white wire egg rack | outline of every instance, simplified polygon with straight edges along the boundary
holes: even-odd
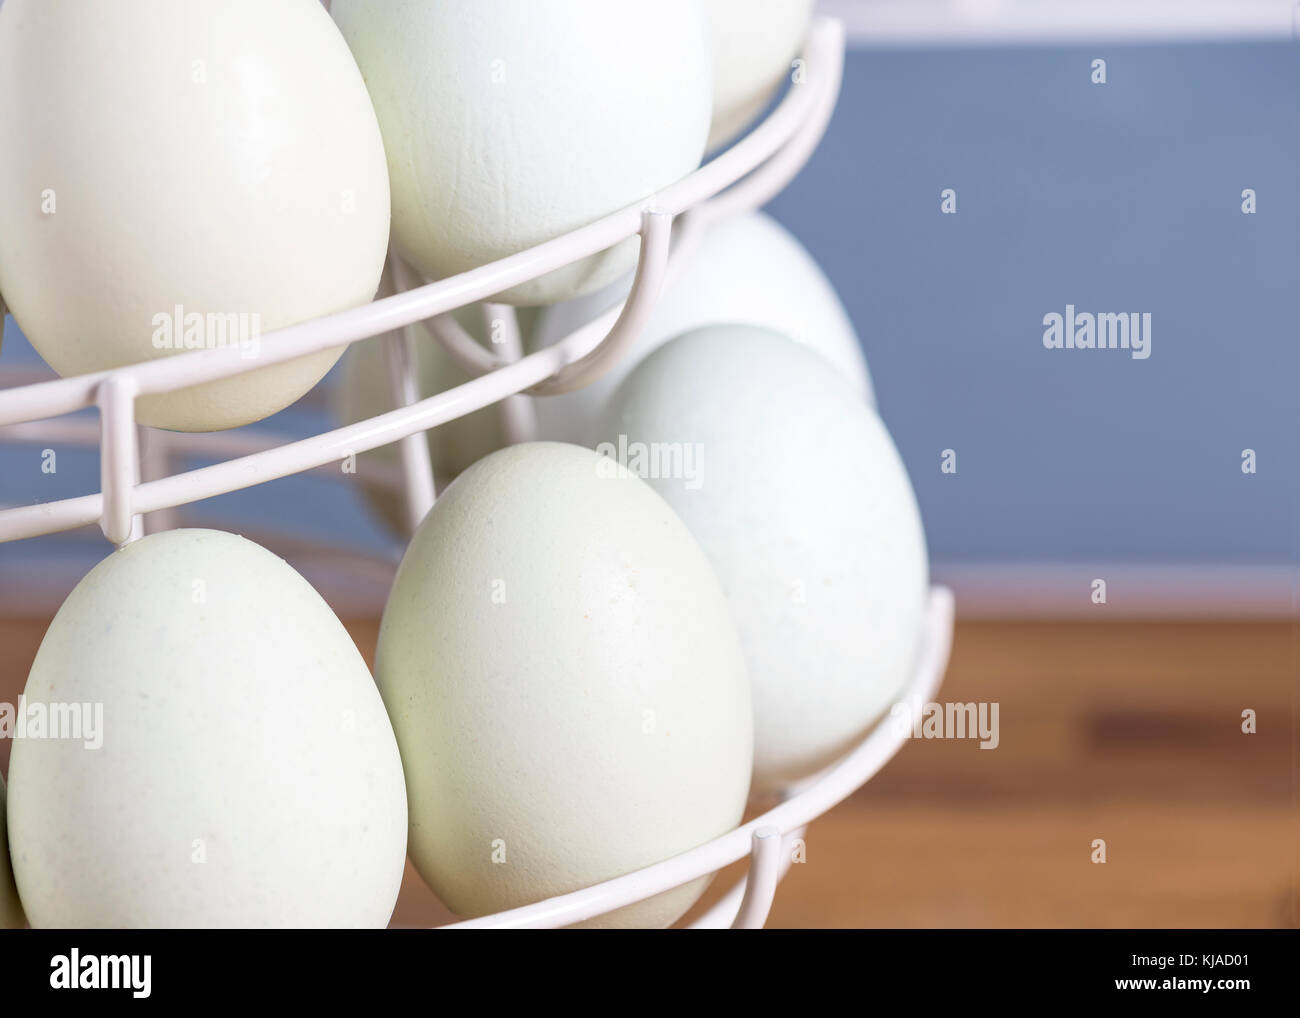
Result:
[[[536,433],[529,399],[573,391],[598,377],[624,354],[646,322],[662,286],[710,222],[764,205],[802,169],[824,134],[839,94],[844,54],[844,28],[837,19],[817,18],[800,57],[800,76],[769,116],[741,140],[691,174],[647,199],[546,243],[433,284],[419,279],[394,251],[389,258],[398,293],[366,305],[264,335],[256,359],[236,347],[194,351],[88,375],[31,382],[31,373],[0,371],[0,443],[62,442],[100,447],[100,493],[0,509],[0,543],[99,525],[106,539],[119,546],[174,524],[173,510],[202,500],[310,470],[340,478],[339,462],[382,445],[400,443],[399,469],[356,459],[360,480],[401,491],[412,530],[435,503],[435,480],[424,431],[486,407],[498,404],[509,440],[526,441]],[[826,770],[788,790],[779,805],[724,835],[662,862],[593,886],[505,912],[453,924],[454,928],[557,927],[592,918],[713,873],[750,854],[749,873],[693,924],[692,928],[755,928],[764,925],[778,884],[792,864],[791,845],[808,823],[862,787],[901,747],[908,737],[882,721],[850,752]],[[288,443],[256,427],[204,434],[179,434],[138,427],[134,416],[137,398],[225,378],[383,334],[392,412]],[[485,314],[498,325],[496,351],[481,344],[452,318],[451,312],[613,246],[636,235],[641,247],[627,298],[551,347],[525,355],[513,308],[485,303]],[[898,699],[930,701],[942,680],[950,647],[954,603],[949,590],[932,589],[913,673]],[[411,326],[418,324],[468,372],[472,380],[425,399],[420,396]],[[170,469],[179,454],[209,456],[218,462],[176,473]],[[94,407],[100,419],[59,419]]]

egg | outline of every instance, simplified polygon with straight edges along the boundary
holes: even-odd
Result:
[[[326,11],[317,3],[252,0],[127,0],[89,5],[79,0],[9,0],[0,11],[0,135],[8,142],[0,168],[0,288],[16,321],[45,360],[63,376],[101,371],[193,349],[237,346],[253,361],[267,349],[263,336],[273,330],[368,302],[376,289],[388,245],[389,195],[382,137],[359,71]],[[185,431],[216,430],[256,421],[294,402],[321,378],[342,353],[338,348],[235,377],[138,400],[140,422]]]
[[[206,927],[384,927],[392,914],[403,872],[407,823],[404,779],[394,733],[367,667],[343,626],[315,590],[279,557],[232,533],[196,529],[158,532],[109,555],[75,587],[50,625],[28,676],[24,711],[80,716],[79,738],[16,738],[11,755],[8,820],[16,882],[32,926],[65,928]]]
[[[773,218],[759,211],[731,217],[709,227],[696,247],[684,253],[674,279],[659,296],[650,319],[635,340],[632,349],[603,376],[580,391],[535,400],[541,437],[583,443],[609,397],[640,360],[671,338],[698,327],[722,323],[745,323],[773,329],[809,346],[830,361],[867,402],[874,403],[874,394],[858,337],[833,287],[801,243]],[[628,293],[630,278],[603,292],[542,310],[529,345],[538,350],[568,336]]]
[[[387,0],[335,0],[331,8],[359,63],[376,106],[387,148],[393,195],[393,234],[400,252],[430,279],[441,279],[529,248],[638,202],[696,169],[702,156],[712,111],[711,58],[706,19],[696,0],[476,0],[472,3],[392,3]],[[632,237],[610,249],[506,290],[496,299],[521,306],[550,303],[599,288],[631,268],[638,242]]]
[[[792,73],[792,63],[805,40],[815,0],[702,0],[710,22],[713,51],[713,77],[714,107],[708,149],[715,149],[735,139],[766,107],[784,79]]]
[[[502,405],[496,404],[452,420],[425,433],[435,474],[440,480],[450,480],[475,461],[507,444]],[[333,403],[337,418],[347,425],[388,412],[395,407],[389,392],[386,355],[383,338],[354,344],[344,359]],[[415,347],[419,397],[426,398],[469,381],[470,377],[436,340],[417,327],[410,327]],[[402,493],[390,487],[367,482],[364,475],[357,474],[367,504],[393,533],[405,536],[409,534]],[[481,305],[473,305],[453,312],[458,322],[478,340],[484,343],[486,332]],[[362,459],[394,469],[401,465],[399,446],[391,443],[360,455]],[[518,314],[521,331],[527,329],[534,310],[522,308]],[[378,295],[387,296],[393,292],[386,273]]]
[[[655,351],[624,381],[594,432],[592,445],[646,478],[687,524],[708,555],[723,583],[745,651],[754,700],[756,792],[774,792],[823,767],[852,746],[889,707],[910,674],[919,645],[927,587],[927,557],[919,510],[903,464],[881,420],[848,383],[818,354],[776,333],[752,326],[726,325],[691,331]]]
[[[382,619],[375,672],[401,746],[411,801],[410,853],[413,863],[438,896],[460,915],[477,916],[581,888],[655,863],[723,834],[741,820],[750,779],[752,725],[743,654],[717,578],[687,528],[646,484],[586,448],[546,442],[511,446],[475,464],[448,488],[416,533],[402,562]],[[601,918],[594,925],[663,927],[678,919],[701,894],[706,881],[696,881]]]
[[[27,925],[14,881],[10,861],[6,833],[5,780],[0,776],[0,929],[22,929]]]

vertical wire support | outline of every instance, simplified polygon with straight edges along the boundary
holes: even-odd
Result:
[[[499,346],[503,360],[512,364],[524,355],[523,342],[514,306],[485,302],[481,307],[487,337],[493,345]],[[499,409],[504,434],[507,444],[513,445],[536,440],[538,430],[536,410],[532,397],[521,393],[508,397],[501,402]]]
[[[744,894],[736,918],[732,924],[731,929],[761,929],[767,919],[781,875],[781,864],[783,839],[780,831],[772,827],[760,827],[753,832],[752,839],[751,861]]]
[[[484,347],[456,320],[454,312],[450,311],[416,322],[414,326],[439,343],[450,357],[458,363],[468,375],[476,377],[501,367],[506,363],[495,352]],[[404,293],[427,284],[426,280],[411,267],[394,249],[390,249],[389,263],[396,292]]]
[[[413,534],[434,504],[436,494],[431,459],[425,432],[420,431],[403,438],[398,443],[403,474],[405,503],[409,531]],[[389,393],[394,409],[410,406],[420,400],[416,355],[414,345],[406,329],[399,329],[383,338]]]
[[[536,395],[555,395],[573,391],[597,379],[630,350],[653,312],[665,276],[671,243],[673,215],[661,209],[651,208],[642,212],[641,245],[636,271],[631,288],[616,322],[609,332],[590,352],[566,365],[553,376],[527,391]]]
[[[742,876],[710,909],[689,925],[693,929],[723,929],[730,928],[738,915],[748,887],[748,877]],[[793,830],[783,836],[778,875],[778,884],[788,873],[793,863],[793,851],[795,842],[804,838],[806,831],[806,824]]]
[[[97,402],[101,419],[101,477],[102,507],[100,526],[106,538],[115,545],[122,546],[142,536],[141,520],[132,513],[135,486],[139,478],[139,449],[135,418],[136,383],[128,378],[111,376],[100,383],[97,393]]]
[[[169,476],[173,460],[171,445],[166,432],[140,425],[137,429],[140,456],[140,481],[155,480]],[[141,517],[142,531],[145,535],[176,528],[180,521],[180,513],[175,509],[170,508],[156,511]]]

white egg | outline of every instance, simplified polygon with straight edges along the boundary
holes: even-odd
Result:
[[[109,555],[75,587],[49,627],[26,682],[25,709],[50,716],[62,705],[102,706],[102,716],[84,715],[81,739],[18,737],[12,751],[9,794],[10,840],[17,885],[34,927],[384,927],[391,916],[403,873],[407,824],[405,787],[394,733],[367,667],[345,629],[314,589],[286,563],[256,544],[231,534],[206,530],[178,530],[154,534]]]
[[[745,650],[753,694],[755,726],[755,791],[770,791],[808,775],[848,749],[890,705],[911,672],[921,630],[927,585],[927,557],[919,512],[903,463],[879,418],[822,357],[778,334],[750,326],[714,326],[685,334],[643,360],[613,398],[592,442],[647,478],[688,525],[713,562],[726,591]]]
[[[647,485],[584,448],[554,443],[529,443],[500,451],[473,466],[451,485],[418,530],[400,567],[381,625],[375,672],[401,746],[411,795],[410,858],[436,893],[454,911],[471,917],[528,903],[645,867],[723,834],[741,820],[750,778],[752,723],[742,651],[718,580],[686,527]],[[598,920],[597,925],[666,927],[690,907],[708,881],[696,881]]]
[[[27,926],[21,903],[19,900],[10,862],[6,831],[5,780],[0,776],[0,929],[20,929]]]
[[[89,5],[79,0],[9,0],[0,12],[0,136],[8,141],[0,169],[0,287],[16,320],[41,355],[63,376],[99,371],[195,348],[239,345],[252,357],[265,348],[264,333],[367,302],[374,293],[388,244],[389,196],[382,138],[360,74],[335,26],[318,3],[253,0],[124,0]],[[335,349],[250,374],[139,400],[138,419],[147,424],[190,431],[227,428],[258,420],[292,403],[317,382],[341,354]]]
[[[707,229],[698,246],[683,254],[679,272],[657,301],[650,320],[634,342],[633,349],[598,380],[578,391],[535,400],[541,436],[558,440],[583,443],[606,402],[626,376],[648,353],[685,331],[711,324],[742,323],[770,328],[809,346],[827,359],[868,403],[874,403],[874,394],[858,337],[833,287],[801,243],[771,216],[757,212],[729,218]],[[598,294],[544,309],[530,338],[530,349],[540,349],[566,337],[627,294],[630,278]]]
[[[393,234],[401,252],[429,278],[445,278],[540,243],[642,200],[696,169],[703,153],[711,112],[711,61],[706,20],[696,0],[476,0],[472,3],[392,3],[387,0],[335,0],[332,10],[361,67],[378,112],[387,148],[393,192]],[[507,290],[499,299],[522,306],[549,303],[599,288],[631,267],[637,245],[634,237],[610,250]]]
[[[709,18],[713,50],[714,111],[708,146],[711,151],[734,139],[763,111],[781,84],[792,72],[792,63],[805,39],[815,0],[702,0]]]

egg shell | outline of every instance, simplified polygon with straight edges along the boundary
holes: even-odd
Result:
[[[830,361],[868,403],[874,403],[874,393],[859,339],[845,310],[829,281],[801,243],[776,220],[760,211],[731,217],[708,228],[696,247],[682,253],[680,268],[661,294],[648,321],[629,350],[602,378],[572,393],[535,399],[541,437],[584,444],[603,408],[620,383],[646,355],[674,337],[701,326],[725,323],[750,324],[772,329],[809,346]],[[544,309],[530,338],[530,349],[539,349],[561,340],[624,297],[630,288],[630,277],[599,293]]]
[[[429,278],[442,279],[541,243],[644,199],[696,169],[702,156],[711,116],[711,59],[706,19],[696,0],[476,0],[472,3],[392,3],[387,0],[335,0],[332,10],[359,63],[375,103],[387,147],[393,195],[393,235],[400,251]],[[638,250],[635,237],[609,250],[506,290],[497,299],[520,306],[550,303],[599,288],[629,269]]]
[[[126,0],[89,4],[75,0],[8,0],[0,10],[0,136],[8,140],[0,168],[0,285],[14,317],[39,353],[61,375],[78,375],[174,354],[187,342],[204,347],[243,343],[251,358],[265,350],[267,332],[365,303],[376,290],[387,246],[390,202],[382,138],[360,74],[329,14],[314,0]],[[317,382],[342,353],[338,348],[244,375],[138,400],[138,420],[186,432],[223,429],[258,420],[292,403]]]
[[[0,929],[19,929],[27,927],[26,921],[13,877],[9,854],[6,831],[6,796],[4,779],[0,776]]]
[[[792,72],[792,64],[806,36],[815,0],[701,0],[709,19],[712,40],[714,108],[708,148],[714,150],[733,140],[758,117],[783,82]]]
[[[880,418],[822,357],[778,334],[750,326],[714,326],[688,333],[652,353],[628,378],[611,402],[592,444],[611,443],[615,455],[622,437],[632,469],[632,443],[698,443],[699,456],[693,475],[655,477],[648,480],[683,519],[707,552],[723,584],[745,649],[753,695],[755,726],[755,792],[773,791],[819,769],[852,746],[890,706],[912,669],[921,631],[927,586],[927,556],[918,508],[904,466]]]
[[[503,406],[499,403],[455,419],[425,432],[432,465],[440,485],[451,480],[475,461],[506,445]],[[333,401],[336,417],[346,425],[391,411],[395,407],[389,393],[384,343],[389,334],[352,345],[345,357]],[[469,381],[470,377],[442,346],[416,325],[408,328],[415,343],[418,394],[424,399]],[[410,536],[401,490],[367,482],[363,471],[356,475],[368,505],[394,534]],[[459,323],[482,344],[487,339],[482,305],[472,305],[452,313]],[[399,444],[390,444],[361,454],[361,459],[394,468],[401,464]],[[519,328],[526,334],[535,310],[526,308],[518,310]],[[390,296],[393,292],[389,272],[385,271],[378,296]]]
[[[17,886],[34,927],[384,927],[391,916],[403,873],[407,819],[403,777],[394,734],[367,667],[345,629],[313,588],[281,559],[244,538],[206,529],[156,533],[111,554],[77,585],[51,623],[27,679],[25,704],[102,704],[102,745],[91,749],[84,740],[16,738],[10,766],[10,841]]]
[[[721,589],[701,549],[669,507],[647,485],[584,448],[556,443],[531,443],[503,449],[474,465],[452,484],[419,528],[402,562],[381,625],[375,672],[402,749],[411,800],[410,858],[435,892],[454,912],[474,916],[522,905],[630,872],[698,845],[730,830],[742,817],[750,777],[752,724],[742,652]],[[597,919],[592,925],[663,927],[675,921],[699,896],[708,880],[700,880]]]

